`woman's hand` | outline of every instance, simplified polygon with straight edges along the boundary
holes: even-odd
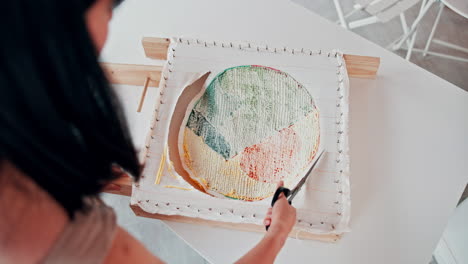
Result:
[[[268,264],[273,263],[277,255],[283,246],[289,233],[295,224],[296,218],[296,209],[289,204],[283,193],[281,193],[273,208],[269,208],[266,216],[264,220],[264,226],[270,226],[264,238],[250,251],[236,262],[237,264],[244,263],[248,264],[252,263],[259,264]],[[277,187],[283,187],[283,181],[280,181]]]
[[[267,235],[271,235],[280,238],[286,238],[289,233],[292,229],[296,221],[296,209],[288,203],[286,198],[282,192],[273,207],[274,208],[269,208],[266,216],[264,220],[264,225],[266,226],[270,225]],[[277,188],[284,185],[283,181],[280,181],[277,186]]]

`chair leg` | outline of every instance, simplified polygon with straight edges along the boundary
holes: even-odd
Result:
[[[400,39],[396,41],[396,45],[392,43],[391,45],[394,50],[396,50],[400,49],[403,43],[413,34],[422,18],[423,18],[432,5],[435,1],[436,0],[428,0],[426,5],[424,6],[419,14],[413,23],[410,30],[409,30],[407,34],[404,34]]]
[[[407,34],[408,32],[408,27],[404,13],[401,13],[400,16],[400,20],[402,28],[404,34]],[[410,43],[409,39],[408,41],[407,39],[406,44],[409,48]]]
[[[465,48],[448,42],[440,40],[441,39],[435,39],[435,38],[431,41],[439,45],[444,46],[448,48],[450,48],[461,52],[468,53],[468,48]]]
[[[405,58],[407,61],[411,61],[410,60],[414,46],[417,34],[418,31],[416,30],[413,34],[412,39],[411,37],[410,44],[409,43],[408,48],[407,53]]]
[[[435,33],[435,31],[437,27],[443,10],[445,6],[441,1],[440,6],[440,7],[433,26],[428,39],[425,47],[423,52],[423,56],[426,56]]]
[[[411,56],[414,46],[417,35],[417,28],[416,30],[413,34],[411,38],[411,40],[409,40],[409,45],[407,40],[408,49],[405,60],[410,61]],[[426,5],[428,0],[422,0],[421,3],[419,13],[423,12],[423,8],[424,9]]]
[[[343,13],[341,6],[339,2],[339,0],[333,0],[335,6],[340,22],[341,26],[347,29],[348,29],[348,26]]]

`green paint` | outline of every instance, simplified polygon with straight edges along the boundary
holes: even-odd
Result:
[[[315,106],[312,97],[305,88],[288,74],[270,68],[259,66],[240,66],[227,69],[219,74],[211,81],[202,97],[197,101],[190,115],[187,127],[191,128],[196,134],[203,137],[206,144],[225,158],[228,159],[243,151],[244,148],[258,143],[263,139],[272,135],[278,131],[293,124],[299,119],[314,110]]]

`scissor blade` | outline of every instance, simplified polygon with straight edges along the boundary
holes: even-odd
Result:
[[[322,151],[316,160],[312,165],[310,169],[306,172],[305,176],[301,179],[294,189],[291,191],[291,195],[288,200],[289,201],[291,202],[296,195],[300,190],[305,183],[307,179],[320,159],[325,151],[326,150],[322,150]]]

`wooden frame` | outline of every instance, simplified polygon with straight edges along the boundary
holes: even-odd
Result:
[[[137,205],[130,205],[131,208],[137,216],[159,219],[160,220],[179,222],[193,224],[202,225],[206,225],[212,227],[231,229],[242,231],[251,232],[265,233],[265,227],[253,224],[239,223],[233,223],[217,221],[189,217],[177,215],[173,215],[153,214],[147,212],[143,210]],[[293,230],[289,235],[289,237],[296,238],[312,240],[317,240],[325,242],[336,242],[340,239],[340,235],[336,234],[314,234],[305,232],[301,232],[297,230]]]
[[[110,82],[114,84],[143,85],[149,77],[149,86],[158,87],[162,68],[161,66],[102,63],[103,68],[107,74]],[[171,215],[153,214],[143,211],[138,205],[130,205],[135,214],[139,216],[171,221],[195,224],[199,224],[238,230],[256,232],[265,232],[264,227],[259,225],[238,223],[231,223],[194,218],[177,215]],[[356,78],[374,79],[380,64],[380,58],[374,57],[345,54],[344,56],[349,77]],[[166,60],[167,56],[167,52],[170,42],[168,38],[143,37],[142,43],[147,57],[158,60]],[[132,181],[129,176],[124,176],[109,185],[105,192],[122,195],[131,196]],[[329,242],[335,242],[340,239],[340,235],[334,234],[313,234],[305,232],[301,232],[293,230],[288,236],[303,239],[311,239]]]
[[[142,85],[148,76],[151,80],[149,86],[152,87],[158,87],[162,68],[161,66],[141,65],[106,63],[102,63],[103,68],[108,74],[111,83],[117,84]],[[375,79],[380,63],[380,58],[376,57],[365,56],[348,54],[344,54],[344,58],[349,77],[354,78]],[[142,42],[146,57],[158,60],[165,60],[167,57],[167,49],[171,41],[167,38],[143,37]]]
[[[255,224],[233,223],[209,220],[176,215],[151,214],[143,210],[137,205],[129,205],[137,217],[138,216],[157,219],[166,221],[170,221],[194,224],[203,225],[207,225],[213,227],[232,229],[243,231],[264,233],[265,231],[264,227]],[[106,188],[105,192],[120,195],[131,196],[132,178],[126,175],[115,181]],[[316,240],[327,242],[336,242],[340,239],[340,235],[336,234],[313,234],[305,232],[295,231],[293,230],[289,235],[290,237],[303,239]]]

